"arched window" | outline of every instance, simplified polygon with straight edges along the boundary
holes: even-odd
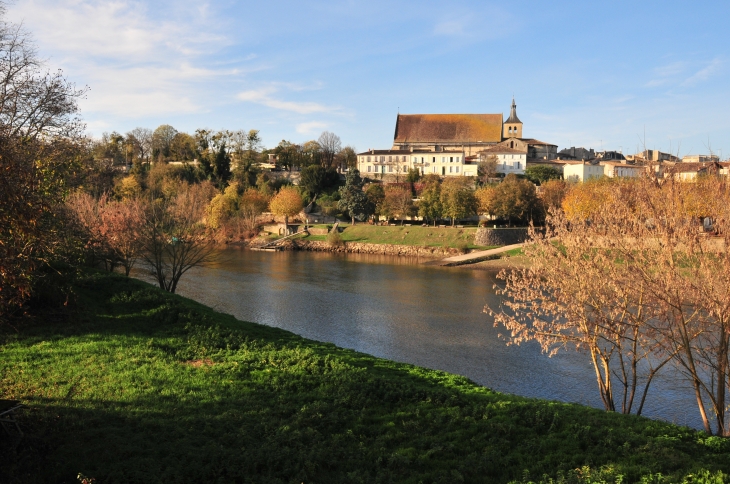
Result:
[[[510,144],[510,147],[513,148],[514,148],[514,144],[513,140]]]

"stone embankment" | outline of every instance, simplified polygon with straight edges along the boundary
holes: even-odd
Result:
[[[283,242],[281,245],[286,250],[295,250],[325,252],[372,254],[430,258],[441,258],[464,253],[462,251],[452,248],[411,246],[401,245],[379,244],[375,244],[355,242],[347,242],[340,246],[334,246],[322,241],[309,241],[296,239]]]
[[[525,242],[528,237],[528,228],[499,228],[495,229],[491,228],[478,228],[475,234],[474,244],[487,247],[494,246],[503,246],[517,244]]]

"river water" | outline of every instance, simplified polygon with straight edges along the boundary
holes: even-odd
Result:
[[[285,329],[310,339],[329,342],[375,356],[463,375],[480,384],[499,391],[525,396],[585,404],[602,409],[592,368],[586,355],[565,352],[548,359],[534,343],[508,347],[483,310],[485,305],[496,307],[501,303],[493,288],[497,272],[491,271],[423,266],[412,259],[387,256],[301,252],[264,252],[230,249],[220,252],[220,262],[208,267],[191,269],[180,281],[178,293],[240,319]],[[697,408],[688,384],[670,370],[652,384],[643,415],[700,428]]]

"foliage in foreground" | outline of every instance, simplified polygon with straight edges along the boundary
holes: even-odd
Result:
[[[0,362],[3,398],[20,398],[30,406],[20,421],[28,435],[14,447],[7,439],[0,442],[0,482],[73,482],[78,472],[104,482],[503,482],[640,482],[721,482],[730,470],[730,441],[666,423],[609,413],[576,405],[521,398],[492,392],[462,377],[393,362],[306,340],[282,330],[240,321],[138,281],[110,274],[93,274],[76,283],[78,312],[63,323],[40,317],[38,323],[24,326],[23,333],[4,334]],[[710,471],[703,480],[685,480],[699,473]]]

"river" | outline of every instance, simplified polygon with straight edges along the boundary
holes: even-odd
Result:
[[[480,384],[499,391],[530,397],[580,403],[602,408],[590,362],[585,355],[564,352],[548,359],[534,343],[508,347],[483,310],[485,304],[495,308],[501,303],[493,288],[497,272],[424,266],[411,259],[386,256],[300,252],[264,252],[230,249],[220,252],[220,263],[202,268],[194,268],[182,277],[177,292],[239,319],[285,329],[310,339],[329,342],[375,356],[463,375]],[[670,370],[652,384],[643,415],[697,428],[702,427],[689,386]]]

